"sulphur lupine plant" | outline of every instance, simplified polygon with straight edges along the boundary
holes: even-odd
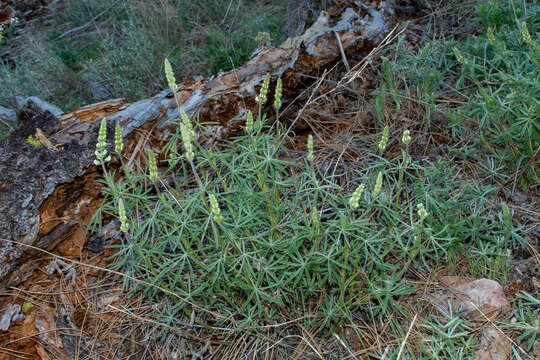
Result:
[[[227,144],[218,142],[211,148],[200,145],[197,137],[205,132],[206,125],[194,122],[178,102],[178,130],[170,134],[170,142],[159,152],[168,160],[159,163],[153,150],[148,150],[148,166],[134,165],[132,170],[124,168],[125,175],[120,182],[106,175],[106,197],[100,213],[115,214],[124,233],[123,244],[116,246],[114,268],[142,281],[126,281],[125,287],[161,304],[156,316],[169,326],[174,327],[187,320],[209,329],[226,328],[236,331],[263,331],[265,326],[271,326],[311,314],[303,326],[331,333],[358,312],[368,312],[385,317],[401,308],[396,298],[415,290],[405,279],[406,269],[426,269],[431,262],[445,261],[461,247],[481,240],[473,236],[481,229],[482,234],[512,231],[511,225],[502,225],[485,215],[492,204],[477,201],[475,187],[449,175],[454,170],[445,162],[429,169],[405,156],[388,159],[379,156],[394,135],[385,126],[378,143],[365,151],[369,162],[350,164],[349,176],[339,171],[328,171],[328,166],[314,157],[313,135],[308,136],[305,155],[294,161],[283,155],[290,151],[283,146],[283,138],[273,133],[261,114],[272,78],[266,74],[256,100],[259,113],[246,112],[246,124]],[[96,160],[105,167],[106,133],[100,132]],[[396,135],[404,153],[408,152],[411,136],[410,130]],[[171,65],[166,60],[165,70],[170,90],[178,90]],[[273,111],[282,107],[282,83],[277,80]],[[115,138],[118,152],[121,131],[117,131]]]

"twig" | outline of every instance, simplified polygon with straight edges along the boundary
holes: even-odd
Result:
[[[399,360],[401,356],[403,349],[406,343],[412,329],[417,318],[417,314],[416,313],[410,325],[407,333],[400,347],[400,349],[398,353],[397,358],[396,360]]]
[[[0,119],[0,123],[1,122],[7,127],[13,131],[15,128],[12,126],[6,121],[2,119]]]
[[[54,39],[55,40],[59,40],[75,32],[83,30],[90,26],[93,23],[99,18],[112,9],[120,0],[117,0],[106,9],[97,15],[92,19],[88,22],[82,25],[69,30],[63,33]]]
[[[351,71],[350,66],[346,57],[342,43],[341,39],[338,33],[334,30],[333,32],[337,40],[340,49],[341,57],[342,55],[342,60],[346,68],[348,74]],[[353,87],[354,89],[354,85],[353,83]]]
[[[337,333],[334,333],[334,335],[341,345],[349,352],[350,356],[354,358],[354,359],[358,359],[357,358],[355,355],[338,335]]]

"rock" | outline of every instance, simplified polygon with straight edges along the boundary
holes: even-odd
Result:
[[[104,80],[100,79],[94,74],[87,73],[83,75],[82,74],[82,78],[87,85],[89,91],[92,95],[93,99],[98,101],[106,99],[112,96],[110,89],[106,86],[106,82]]]
[[[0,319],[0,330],[8,330],[10,327],[12,319],[14,321],[15,321],[19,318],[18,315],[19,315],[21,310],[21,306],[17,304],[12,304],[5,310]]]
[[[16,111],[11,109],[10,109],[0,106],[0,122],[3,121],[10,123],[17,123],[17,118]]]
[[[506,335],[494,327],[490,326],[483,330],[479,347],[475,354],[475,360],[505,360],[509,358],[512,350],[512,343]]]
[[[33,96],[25,98],[21,96],[16,97],[17,108],[16,112],[19,119],[24,117],[31,118],[35,115],[48,112],[58,118],[64,112],[57,107],[46,102],[39,97]]]
[[[445,276],[440,279],[441,284],[448,288],[433,298],[434,302],[440,306],[446,306],[443,304],[450,304],[454,312],[460,313],[466,318],[470,320],[485,320],[484,315],[488,317],[496,315],[501,312],[506,312],[510,310],[510,304],[505,297],[503,288],[498,282],[488,279],[483,279],[471,280],[461,277],[449,276]]]
[[[474,280],[463,277],[455,276],[444,276],[439,279],[443,289],[434,294],[429,297],[430,301],[439,309],[444,309],[445,312],[449,309],[452,313],[457,314],[471,321],[485,321],[486,317],[492,319],[499,314],[510,310],[510,304],[505,296],[503,288],[498,282],[488,279],[483,278]],[[475,360],[504,360],[508,358],[511,352],[511,343],[508,338],[501,331],[494,327],[487,327],[483,331],[479,347],[475,355]]]

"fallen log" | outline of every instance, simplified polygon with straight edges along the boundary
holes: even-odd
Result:
[[[214,122],[217,136],[225,138],[235,133],[243,123],[248,110],[256,110],[255,95],[266,74],[283,79],[284,103],[310,84],[308,78],[319,74],[348,55],[366,55],[381,43],[391,29],[392,9],[387,1],[378,0],[367,5],[362,1],[340,1],[337,6],[325,13],[302,35],[288,40],[276,48],[261,47],[244,66],[211,79],[181,84],[175,94],[166,89],[153,97],[129,104],[120,98],[91,105],[57,116],[50,111],[26,113],[19,120],[21,126],[0,144],[0,288],[15,286],[28,278],[39,264],[36,247],[65,256],[80,256],[86,241],[85,229],[100,203],[101,185],[95,180],[101,177],[93,162],[99,121],[106,116],[111,134],[115,124],[120,124],[125,138],[126,152],[134,156],[145,139],[152,138],[151,144],[158,146],[166,139],[168,131],[174,130],[179,115],[175,96],[189,116],[197,116],[200,122]],[[43,146],[34,146],[27,141],[29,136],[36,133],[37,128],[59,152]],[[147,132],[141,139],[140,130]]]

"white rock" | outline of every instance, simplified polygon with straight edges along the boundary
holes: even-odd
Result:
[[[8,122],[16,123],[17,121],[17,117],[16,112],[17,111],[0,106],[0,120],[2,120]]]
[[[488,327],[483,330],[479,348],[478,349],[475,354],[475,360],[505,360],[509,358],[512,350],[512,344],[507,336],[499,330],[493,327]]]

